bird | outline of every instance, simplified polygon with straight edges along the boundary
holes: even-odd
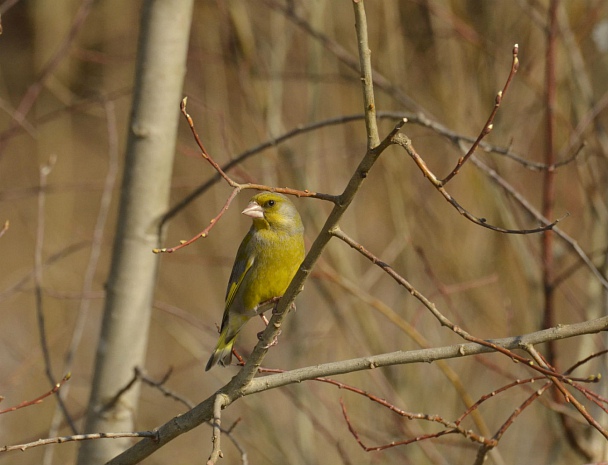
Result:
[[[300,215],[291,201],[284,195],[273,192],[261,192],[252,197],[249,203],[241,213],[252,218],[252,225],[239,246],[226,290],[225,305],[218,342],[206,366],[206,372],[217,364],[228,367],[232,358],[232,349],[239,331],[249,319],[271,308],[278,297],[283,295],[305,257],[304,229]]]

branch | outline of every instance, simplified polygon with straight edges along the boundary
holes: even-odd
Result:
[[[550,369],[534,364],[534,362],[508,350],[494,344],[490,341],[480,339],[470,334],[452,322],[438,310],[435,304],[418,291],[406,280],[402,277],[391,267],[362,246],[336,227],[330,232],[334,235],[342,240],[369,260],[374,264],[378,266],[396,281],[400,285],[404,287],[408,292],[425,306],[439,322],[443,326],[447,327],[464,339],[487,347],[510,357],[513,361],[522,363],[534,370],[547,376],[556,378],[569,382],[567,377]],[[523,344],[521,348],[527,348]]]
[[[207,462],[207,465],[214,465],[218,459],[223,457],[220,447],[221,427],[221,411],[226,400],[222,394],[217,394],[214,401],[212,428],[212,443],[213,445],[211,454]]]
[[[2,414],[20,409],[28,406],[35,405],[40,403],[47,397],[57,392],[61,387],[64,383],[70,379],[71,375],[70,373],[67,373],[60,382],[56,383],[54,387],[49,391],[42,395],[32,400],[24,401],[17,405],[3,410],[0,410],[0,414]]]
[[[209,226],[189,240],[182,240],[179,245],[168,248],[154,248],[152,253],[172,253],[191,244],[201,238],[206,238],[211,230],[228,209],[233,200],[240,191],[246,189],[253,189],[257,190],[275,192],[302,197],[311,197],[330,201],[334,203],[338,202],[338,197],[327,194],[312,192],[308,190],[299,190],[285,187],[285,188],[274,187],[266,185],[251,183],[238,183],[225,173],[221,166],[214,160],[204,146],[195,128],[193,119],[187,112],[186,108],[187,102],[187,97],[184,97],[180,105],[180,109],[187,121],[203,158],[212,166],[217,173],[220,179],[224,179],[233,189],[225,204],[218,214],[211,220]],[[161,222],[160,228],[166,222],[168,218],[174,214],[175,208],[166,214]],[[180,204],[182,209],[185,204],[183,200]],[[189,195],[189,199],[194,198]]]
[[[239,396],[245,396],[320,377],[332,376],[399,364],[430,363],[434,361],[493,352],[492,348],[474,343],[466,343],[448,346],[410,351],[402,351],[329,363],[293,370],[287,372],[255,379],[240,389]],[[157,429],[158,434],[157,441],[148,438],[144,439],[110,461],[107,465],[122,465],[138,463],[172,440],[189,431],[202,423],[212,419],[216,393],[202,402],[193,409],[170,420]],[[507,349],[518,349],[523,344],[539,344],[554,340],[569,338],[608,330],[608,316],[571,325],[563,325],[536,332],[508,338],[487,340],[495,346]],[[219,391],[234,396],[231,390],[238,375],[230,383]],[[237,398],[228,397],[226,399],[226,406]]]
[[[224,406],[228,405],[244,395],[245,390],[252,382],[271,342],[277,336],[288,310],[292,305],[321,254],[332,237],[331,231],[337,227],[338,223],[349,206],[369,172],[383,151],[391,144],[392,134],[395,134],[404,123],[404,121],[398,123],[389,136],[374,147],[369,147],[341,195],[334,198],[334,207],[285,293],[278,303],[268,325],[245,365],[233,379],[213,396],[205,400],[194,409],[164,425],[158,430],[161,438],[157,443],[145,438],[110,461],[107,465],[114,465],[139,462],[173,439],[210,419],[215,396],[219,394],[226,394]],[[357,24],[365,21],[363,3],[353,3]],[[359,45],[367,43],[366,30],[358,26],[357,31]],[[369,54],[365,54],[365,62],[362,69],[371,69]],[[315,197],[314,193],[299,191],[306,196]],[[365,112],[369,111],[369,102],[365,101]],[[372,140],[368,136],[368,143]]]
[[[488,135],[493,130],[493,122],[503,98],[506,93],[513,78],[519,67],[519,63],[518,54],[519,48],[517,44],[515,44],[512,51],[513,57],[511,69],[502,91],[499,91],[495,99],[495,105],[485,125],[475,141],[466,154],[458,160],[457,164],[450,174],[444,178],[441,182],[442,185],[447,184],[459,171],[462,166],[473,154],[478,147],[484,137]]]
[[[438,415],[416,414],[411,414],[407,412],[399,413],[404,417],[410,419],[421,419],[439,423],[447,428],[435,433],[431,433],[400,441],[394,441],[385,445],[375,446],[366,446],[353,426],[347,413],[342,399],[339,400],[342,408],[342,412],[350,432],[358,443],[366,452],[386,450],[390,448],[404,445],[408,445],[412,443],[440,437],[449,434],[460,434],[466,438],[489,447],[493,447],[497,445],[493,439],[489,439],[474,433],[473,431],[465,429],[451,422],[445,420]]]
[[[489,224],[485,218],[476,217],[463,208],[443,187],[443,181],[439,180],[430,170],[424,161],[413,147],[410,139],[402,134],[398,134],[393,139],[394,144],[403,147],[408,154],[414,161],[424,175],[431,183],[454,208],[463,216],[472,222],[485,228],[498,232],[510,234],[531,234],[546,231],[551,229],[560,221],[567,216],[567,215],[547,225],[538,228],[519,230],[506,229]]]
[[[157,432],[147,431],[141,432],[111,433],[105,433],[83,434],[42,439],[32,442],[24,444],[0,447],[0,452],[6,452],[16,450],[24,451],[27,449],[40,446],[52,444],[59,444],[67,442],[81,441],[99,439],[106,439],[127,438],[131,437],[150,438],[154,441],[158,436]]]
[[[570,325],[560,325],[553,328],[517,336],[498,339],[490,339],[483,341],[492,345],[481,345],[477,343],[466,343],[440,347],[407,351],[400,351],[334,362],[292,370],[284,373],[254,379],[249,386],[243,389],[243,395],[248,395],[315,378],[331,376],[395,365],[418,363],[429,363],[440,360],[490,353],[495,351],[494,347],[506,350],[521,349],[522,345],[528,344],[535,345],[546,343],[551,340],[559,340],[608,330],[608,317],[600,318]]]

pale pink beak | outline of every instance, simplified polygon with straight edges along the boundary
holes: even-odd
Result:
[[[258,218],[262,218],[264,217],[264,213],[263,209],[258,203],[254,202],[250,202],[246,208],[241,213],[255,219]]]

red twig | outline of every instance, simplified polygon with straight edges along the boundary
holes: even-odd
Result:
[[[460,424],[469,414],[478,408],[481,404],[490,399],[507,390],[517,386],[534,382],[541,379],[546,379],[543,377],[535,377],[522,380],[517,380],[502,387],[482,396],[478,401],[467,409],[455,422],[456,424]]]
[[[462,157],[460,157],[455,167],[441,182],[442,185],[447,184],[453,177],[457,175],[463,164],[471,157],[478,147],[485,136],[486,136],[493,130],[493,122],[502,101],[519,67],[518,50],[518,44],[515,44],[512,52],[513,58],[510,72],[503,88],[496,96],[494,107],[483,128],[475,141],[467,153]]]
[[[608,349],[606,349],[599,352],[592,354],[576,363],[566,370],[565,374],[569,374],[582,365],[588,362],[594,358],[604,355],[608,353]]]
[[[437,178],[414,148],[410,139],[402,134],[399,134],[392,138],[392,143],[403,147],[416,164],[423,174],[452,206],[463,216],[470,221],[485,228],[498,232],[510,234],[530,234],[550,230],[563,218],[558,219],[551,223],[538,228],[519,230],[507,229],[489,224],[485,218],[475,216],[469,212],[457,202],[445,188],[442,181]]]
[[[339,201],[339,197],[332,195],[314,192],[307,190],[299,190],[286,187],[282,188],[253,183],[239,183],[233,180],[211,156],[206,149],[195,128],[193,119],[188,113],[186,109],[187,101],[187,96],[180,102],[180,109],[187,121],[190,129],[203,157],[213,168],[226,183],[233,188],[233,189],[222,209],[214,218],[210,220],[210,224],[202,231],[190,239],[181,241],[178,246],[167,248],[159,248],[153,249],[153,253],[171,253],[189,245],[199,239],[207,237],[210,231],[227,210],[234,199],[239,192],[246,189],[252,189],[264,191],[276,192],[299,197],[311,197],[329,201],[335,203]]]
[[[204,159],[209,162],[212,166],[231,187],[238,188],[238,183],[236,183],[225,173],[219,165],[209,154],[205,148],[194,126],[193,120],[186,110],[187,101],[187,97],[184,97],[180,104],[180,110],[187,120],[190,128],[195,140],[201,151],[201,153]]]
[[[0,414],[2,414],[20,409],[22,408],[41,403],[45,398],[50,396],[56,393],[61,387],[64,383],[70,379],[71,375],[70,372],[64,376],[62,380],[55,384],[55,385],[51,390],[36,398],[28,401],[24,401],[17,405],[3,410],[0,410]]]
[[[378,266],[396,281],[400,285],[404,287],[408,292],[425,306],[439,322],[443,326],[448,328],[465,340],[484,346],[509,357],[515,362],[521,363],[530,368],[546,376],[555,378],[563,382],[569,383],[568,377],[555,371],[550,368],[544,368],[534,361],[520,355],[508,349],[506,349],[492,342],[475,337],[455,324],[441,313],[434,304],[422,294],[404,278],[400,275],[389,265],[377,257],[363,246],[351,238],[338,227],[330,230],[330,234],[340,239],[360,253],[374,264]]]
[[[357,442],[366,452],[375,451],[379,451],[399,446],[407,445],[413,443],[436,438],[449,434],[461,434],[472,441],[480,443],[489,447],[495,447],[495,441],[492,439],[488,439],[478,435],[469,430],[465,430],[460,428],[456,428],[452,426],[435,433],[431,433],[400,441],[393,441],[387,444],[376,446],[366,446],[361,439],[358,433],[355,429],[348,415],[344,402],[340,399],[341,406],[343,415],[349,430]],[[437,420],[441,423],[444,422],[448,424],[451,423],[444,420],[440,417],[436,415],[434,416],[426,415],[430,419]]]
[[[180,245],[169,248],[153,249],[153,253],[172,253],[180,249],[189,245],[194,242],[200,238],[204,238],[208,236],[210,230],[214,227],[217,222],[224,214],[228,209],[230,205],[234,199],[241,189],[237,187],[231,193],[226,202],[218,214],[214,218],[210,220],[210,224],[202,231],[195,236],[188,240],[180,241]]]
[[[492,438],[496,442],[493,444],[483,444],[479,450],[475,461],[475,465],[484,463],[486,455],[491,449],[495,447],[508,428],[512,425],[516,418],[530,405],[546,391],[553,383],[547,382],[539,389],[527,398],[509,417]]]

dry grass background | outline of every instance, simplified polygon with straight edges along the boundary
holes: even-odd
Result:
[[[128,121],[140,2],[98,2],[16,133],[0,133],[0,220],[10,219],[10,229],[0,240],[3,272],[0,276],[0,390],[5,408],[49,390],[37,327],[33,273],[36,247],[41,245],[43,301],[53,372],[60,377],[82,299],[90,299],[91,309],[75,357],[67,405],[79,426],[87,404],[119,195],[115,187],[90,295],[82,295],[109,157],[108,121],[115,119],[121,161]],[[435,120],[466,136],[478,134],[509,71],[513,44],[519,43],[521,68],[501,108],[488,142],[511,148],[530,161],[543,162],[545,140],[544,63],[547,1],[422,1],[388,0],[366,2],[373,66],[418,105],[409,108],[389,93],[376,88],[377,110],[423,111]],[[342,228],[391,265],[469,332],[485,339],[536,331],[541,325],[543,303],[539,235],[502,235],[478,227],[462,218],[440,197],[401,150],[393,147],[381,157],[349,211]],[[221,163],[298,125],[362,112],[359,75],[268,2],[202,1],[196,2],[185,88],[189,111],[210,153]],[[234,431],[253,464],[369,463],[472,464],[475,448],[458,436],[366,454],[357,446],[341,416],[339,398],[344,398],[353,422],[369,444],[381,444],[435,430],[428,425],[404,420],[364,399],[326,385],[310,382],[243,399],[224,412],[223,425],[242,419]],[[401,288],[342,243],[333,240],[298,300],[298,311],[290,316],[279,343],[265,360],[265,366],[289,368],[419,347],[361,296],[370,295],[392,308],[436,347],[460,342]],[[601,266],[606,254],[606,153],[602,145],[607,114],[602,104],[608,89],[608,50],[595,39],[606,25],[608,4],[592,0],[561,3],[557,61],[558,96],[556,145],[560,159],[567,158],[582,139],[588,144],[576,160],[558,170],[555,212],[571,215],[559,225]],[[206,398],[234,375],[235,368],[203,372],[203,364],[214,344],[232,259],[249,223],[238,213],[251,194],[245,191],[207,239],[161,259],[146,371],[157,378],[173,367],[167,387],[196,402]],[[339,194],[365,151],[365,126],[361,120],[300,135],[248,159],[231,173],[238,179]],[[0,128],[10,128],[19,103],[65,36],[80,2],[21,1],[2,12],[3,33],[0,37]],[[410,365],[353,374],[339,378],[409,410],[456,418],[464,409],[463,402],[435,365]],[[567,445],[556,414],[538,401],[518,418],[497,448],[506,463],[551,464],[584,463]],[[524,212],[470,164],[448,186],[460,203],[489,222],[511,228],[536,227]],[[293,1],[297,13],[356,58],[353,10],[348,0]],[[569,324],[604,314],[601,289],[588,271],[580,266],[558,288],[556,322]],[[496,354],[480,358],[449,361],[473,399],[531,373]],[[199,232],[223,205],[229,189],[218,183],[172,219],[166,241],[168,247]],[[43,404],[0,416],[1,444],[14,444],[47,436],[56,403],[48,398]],[[173,177],[172,203],[176,203],[213,174],[197,153],[185,121],[181,125]],[[453,145],[429,130],[407,124],[404,130],[434,172],[446,175],[460,154]],[[204,426],[184,436],[148,459],[146,463],[200,464],[210,449],[210,429]],[[478,154],[537,208],[541,201],[542,175],[496,154]],[[143,388],[137,429],[152,429],[184,409],[151,388]],[[0,455],[0,464],[74,463],[75,443]],[[480,411],[494,432],[531,391],[518,387],[488,402]],[[601,335],[558,342],[557,362],[563,368],[606,346]],[[331,208],[317,199],[295,200],[304,218],[309,245]],[[57,157],[45,194],[43,243],[37,242],[39,168],[53,155]],[[571,251],[558,241],[556,252],[556,275],[579,263]],[[237,345],[245,355],[253,346],[262,323],[252,320]],[[224,441],[225,463],[239,463],[238,450]],[[357,289],[358,296],[329,278],[337,274]],[[604,361],[581,371],[584,375],[603,371]],[[394,122],[382,120],[381,127],[386,133]]]

